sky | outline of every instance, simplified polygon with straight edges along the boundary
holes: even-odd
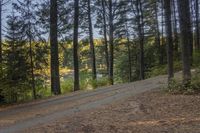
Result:
[[[3,8],[2,23],[2,28],[5,30],[7,18],[6,19],[7,15],[9,15],[11,13],[12,9],[12,3],[11,5],[12,1],[13,1],[14,2],[18,0],[11,0],[11,2],[4,6]],[[94,38],[100,38],[100,34],[99,36],[97,29],[94,29]],[[42,0],[35,0],[33,1],[39,2]],[[3,30],[3,34],[4,36],[4,32]]]

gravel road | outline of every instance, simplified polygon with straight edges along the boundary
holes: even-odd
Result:
[[[0,109],[0,133],[13,133],[20,132],[27,129],[27,128],[34,127],[38,125],[45,124],[63,118],[64,116],[68,116],[85,111],[93,109],[116,102],[147,91],[165,86],[167,82],[167,76],[158,76],[158,77],[147,79],[148,80],[139,81],[127,84],[123,84],[115,85],[107,87],[100,88],[92,91],[86,91],[88,92],[83,91],[77,92],[62,96],[60,96],[44,100],[18,105],[10,107],[4,109]],[[175,76],[180,75],[179,73]]]

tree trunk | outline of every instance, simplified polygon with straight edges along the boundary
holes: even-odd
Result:
[[[127,36],[127,43],[128,55],[129,69],[129,82],[132,82],[132,66],[131,55],[130,42],[129,36]]]
[[[171,16],[171,4],[170,0],[164,0],[164,4],[165,16],[166,34],[167,48],[167,52],[168,68],[168,81],[169,83],[174,76],[173,65],[173,44],[172,31]]]
[[[196,11],[195,16],[196,14],[196,19],[195,24],[196,22],[196,29],[195,27],[196,31],[196,45],[195,45],[197,50],[200,50],[200,45],[199,34],[200,36],[199,31],[199,2],[200,1],[196,0],[195,4],[196,3],[195,13]]]
[[[104,0],[100,1],[102,2],[103,14],[103,32],[104,36],[105,50],[105,55],[106,63],[107,71],[107,75],[109,75],[109,61],[108,46],[107,31],[106,17],[105,2]]]
[[[156,24],[156,36],[155,41],[156,39],[156,44],[158,51],[157,49],[158,53],[157,51],[159,59],[159,64],[162,65],[162,59],[161,58],[162,54],[161,45],[160,38],[159,23],[158,12],[158,8],[157,10],[158,6],[157,1],[155,3],[155,8],[154,6],[155,10]]]
[[[194,12],[193,8],[193,4],[194,0],[190,0],[189,2],[190,4],[189,6],[190,8],[189,7],[190,11],[191,20],[190,18],[191,26],[191,31],[192,33],[190,38],[188,39],[191,39],[192,44],[191,42],[192,45],[190,45],[190,50],[191,62],[191,66],[193,62],[193,49],[194,51],[193,46],[195,41],[195,37],[193,33],[194,33],[193,29],[195,26],[194,21],[194,17],[196,16],[193,16]]]
[[[93,80],[96,80],[97,76],[96,73],[97,75],[96,70],[96,63],[95,50],[94,46],[93,31],[92,23],[91,14],[91,9],[90,5],[91,7],[90,2],[92,1],[88,0],[87,5],[88,3],[88,16],[89,28],[89,32],[90,44],[90,48],[91,52],[90,50],[91,56],[90,54],[91,58],[92,70],[92,76]]]
[[[1,70],[1,69],[2,65],[1,67],[2,61],[2,0],[0,0],[0,72]]]
[[[177,26],[177,21],[176,12],[177,14],[176,9],[176,5],[175,0],[172,0],[173,12],[173,18],[174,24],[173,28],[174,36],[174,52],[176,55],[177,56],[178,56],[179,50],[178,51],[179,45],[179,40]]]
[[[129,35],[127,22],[125,22],[126,30],[127,44],[128,55],[129,69],[129,82],[132,82],[132,66],[131,55],[131,51],[130,42]]]
[[[140,80],[144,80],[145,79],[144,68],[144,29],[143,14],[142,5],[141,0],[136,0],[136,5],[138,18],[137,22],[138,20],[138,28],[139,38],[140,50],[139,59],[140,69],[139,67],[140,73],[140,77],[139,75]]]
[[[114,58],[113,60],[114,56],[114,47],[113,49],[114,45],[113,47],[114,43],[114,37],[113,33],[114,34],[113,19],[113,5],[112,0],[109,0],[109,29],[110,27],[109,32],[109,36],[110,50],[110,56],[109,60],[110,58],[109,69],[109,78],[110,82],[113,86],[114,82],[113,75],[113,68]]]
[[[190,13],[189,0],[177,0],[179,13],[179,19],[181,35],[182,54],[183,68],[183,84],[186,85],[189,83],[190,83],[191,77],[191,53],[190,49],[192,45],[191,36],[192,38],[191,26],[191,22],[190,17],[191,19]]]
[[[57,0],[51,0],[50,3],[51,1],[50,18],[50,37],[51,53],[51,88],[52,94],[53,92],[56,96],[57,95],[61,93],[60,86],[59,68],[58,49],[58,42],[57,31],[58,33],[57,28],[58,30],[57,25],[57,13],[58,15],[57,6]]]
[[[161,0],[162,7],[161,5],[162,9],[161,10],[162,14],[161,19],[161,43],[162,41],[161,49],[161,55],[160,60],[161,64],[164,64],[165,60],[164,62],[164,54],[165,50],[164,52],[165,46],[164,33],[164,12],[163,8],[164,10],[164,5],[163,0]]]
[[[76,91],[80,90],[79,79],[79,66],[78,51],[78,36],[79,20],[79,0],[75,0],[74,7],[74,29],[73,44],[73,50],[74,66],[74,91]]]
[[[29,18],[28,27],[28,31],[29,45],[29,54],[30,58],[31,72],[31,79],[32,91],[33,99],[37,99],[36,94],[35,79],[34,70],[33,55],[32,41],[32,37],[31,33],[32,35],[31,30],[31,21]],[[30,14],[30,7],[28,4],[28,14]],[[30,3],[31,5],[31,2]]]
[[[37,99],[36,94],[35,81],[34,68],[33,58],[33,54],[32,43],[31,38],[29,38],[29,49],[30,47],[29,51],[30,49],[30,54],[31,68],[31,80],[33,95],[33,99]]]

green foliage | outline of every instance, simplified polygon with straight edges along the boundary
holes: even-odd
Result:
[[[94,90],[95,89],[99,87],[108,86],[109,85],[109,81],[108,78],[100,78],[97,80],[91,80],[90,83]]]
[[[61,83],[61,91],[62,93],[66,93],[73,92],[73,84],[74,82],[72,78],[70,78],[66,80]]]
[[[161,75],[163,75],[167,74],[167,65],[158,65],[156,66],[155,66],[151,68],[149,74],[148,72],[148,77],[153,77]],[[174,72],[177,72],[182,70],[182,63],[179,61],[174,61]]]
[[[168,86],[167,90],[169,93],[176,94],[185,94],[187,95],[196,94],[200,93],[200,71],[198,70],[196,70],[195,74],[196,75],[192,77],[192,79],[189,84],[185,85],[178,81],[174,80],[172,80]]]
[[[193,56],[193,67],[195,67],[195,68],[199,66],[200,66],[200,51],[194,51]]]
[[[167,74],[167,66],[165,65],[157,65],[159,66],[152,67],[149,73],[149,77],[155,77],[155,76]]]
[[[116,60],[115,69],[114,68],[115,72],[115,82],[119,83],[122,82],[127,82],[129,80],[129,76],[128,72],[129,74],[129,69],[128,58],[127,54],[121,54],[123,55],[119,56],[118,60]]]

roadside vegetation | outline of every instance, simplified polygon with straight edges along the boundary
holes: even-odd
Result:
[[[14,103],[36,99],[73,92],[74,91],[95,89],[99,87],[122,83],[132,82],[157,76],[167,74],[169,85],[168,90],[173,93],[180,92],[198,92],[199,84],[199,79],[198,72],[191,74],[192,69],[198,71],[200,64],[199,1],[163,0],[159,1],[155,0],[132,0],[128,1],[124,0],[60,0],[47,0],[43,1],[33,0],[21,0],[17,1],[5,0],[0,0],[0,19],[4,24],[0,23],[0,103]],[[174,73],[181,71],[183,73],[181,81],[174,80]],[[11,7],[9,12],[5,10],[6,6]],[[3,21],[3,15],[7,18]]]

